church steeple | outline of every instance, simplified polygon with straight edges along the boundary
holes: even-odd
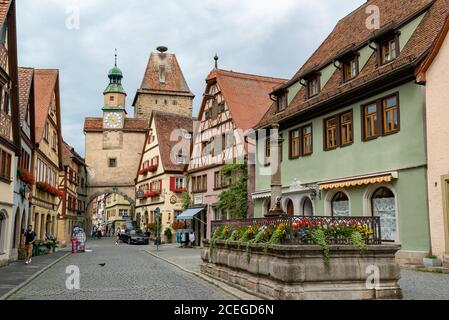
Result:
[[[104,96],[104,105],[103,110],[125,110],[126,93],[122,86],[123,73],[117,65],[117,49],[115,52],[115,60],[114,67],[108,71],[109,85],[103,92]]]

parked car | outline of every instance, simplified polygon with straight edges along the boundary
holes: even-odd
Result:
[[[149,243],[149,237],[138,230],[131,229],[126,229],[125,232],[120,234],[120,240],[129,244],[143,244],[148,245]]]

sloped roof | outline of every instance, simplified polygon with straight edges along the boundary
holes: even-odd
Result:
[[[55,88],[57,82],[59,70],[55,69],[34,69],[34,82],[35,104],[35,134],[36,142],[38,143],[42,140],[45,126],[50,107],[53,92]]]
[[[32,81],[33,81],[34,69],[32,68],[19,67],[18,70],[19,102],[20,118],[20,122],[22,126],[24,120],[25,120],[28,104],[30,97]]]
[[[293,100],[283,112],[278,112],[274,102],[257,126],[262,127],[284,120],[297,114],[316,107],[344,94],[352,92],[383,77],[408,67],[414,68],[420,63],[434,43],[436,38],[443,26],[445,19],[449,12],[449,0],[403,0],[399,1],[379,0],[370,0],[340,21],[332,32],[323,43],[299,70],[288,84],[294,83],[312,71],[316,70],[328,64],[352,47],[356,48],[361,46],[380,33],[390,28],[397,29],[412,18],[428,9],[426,14],[420,24],[395,61],[384,66],[376,67],[376,55],[374,51],[366,64],[355,79],[342,84],[340,80],[340,70],[336,69],[333,75],[318,95],[310,99],[305,100],[305,88],[301,89]],[[367,5],[375,5],[380,8],[381,18],[381,29],[374,33],[366,28],[366,9]]]
[[[85,160],[75,151],[74,147],[70,146],[67,142],[63,141],[62,146],[62,160],[63,166],[68,166],[72,160],[78,163],[78,164],[85,165]]]
[[[140,90],[144,91],[159,92],[157,91],[165,92],[182,93],[192,95],[190,88],[189,88],[182,72],[175,54],[163,53],[151,53],[140,89]],[[165,66],[165,82],[161,83],[159,80],[160,65]]]
[[[137,131],[135,132],[146,131],[148,128],[148,121],[146,120],[137,119],[133,118],[125,118],[125,121],[123,130],[130,131]],[[99,132],[103,131],[103,118],[86,118],[84,124],[84,131],[88,132],[99,131]]]
[[[6,17],[10,7],[11,1],[12,0],[0,0],[0,26],[2,26],[5,21]]]
[[[189,133],[193,133],[193,124],[194,118],[177,114],[169,113],[158,111],[153,111],[153,120],[155,124],[157,137],[159,143],[159,147],[161,158],[161,162],[165,171],[176,171],[183,172],[186,165],[174,163],[171,160],[171,153],[175,145],[181,142],[179,140],[171,142],[171,134],[176,130],[182,130]],[[185,141],[190,146],[190,141]]]
[[[218,69],[215,69],[211,71],[206,80],[209,84],[216,81],[227,104],[230,110],[232,118],[236,127],[244,131],[255,126],[266,112],[273,102],[269,95],[275,87],[288,81],[283,79],[242,73]]]

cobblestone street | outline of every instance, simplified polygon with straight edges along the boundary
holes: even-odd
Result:
[[[87,247],[93,250],[82,254],[72,255],[59,262],[13,295],[8,299],[68,300],[101,299],[114,299],[139,300],[143,299],[174,300],[184,299],[191,300],[208,300],[235,299],[230,295],[211,284],[185,272],[143,251],[150,246],[131,246],[124,244],[115,247],[113,239],[106,239],[90,241]],[[80,290],[67,290],[65,283],[67,278],[66,269],[69,265],[79,266],[80,272]],[[104,267],[99,264],[105,263]]]
[[[88,242],[88,252],[69,256],[60,261],[8,298],[18,300],[28,299],[47,300],[83,300],[92,299],[109,300],[113,299],[138,300],[177,300],[181,299],[194,300],[223,300],[236,299],[229,292],[236,294],[244,300],[257,298],[224,285],[220,285],[224,290],[191,274],[199,273],[200,255],[200,249],[181,249],[176,245],[163,245],[158,252],[153,245],[147,246],[130,246],[126,244],[114,246],[114,240],[106,238],[101,240],[92,241]],[[449,275],[424,272],[402,269],[400,284],[405,300],[438,300],[449,299]],[[65,269],[71,265],[78,266],[80,270],[80,290],[68,290],[65,283],[68,276]],[[35,263],[36,269],[39,264],[44,265],[45,261]],[[7,278],[2,280],[6,283]]]

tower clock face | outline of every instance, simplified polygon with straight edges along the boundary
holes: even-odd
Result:
[[[110,113],[105,114],[104,120],[104,124],[106,128],[113,128],[111,129],[121,128],[123,125],[123,115],[117,112],[112,112]]]

